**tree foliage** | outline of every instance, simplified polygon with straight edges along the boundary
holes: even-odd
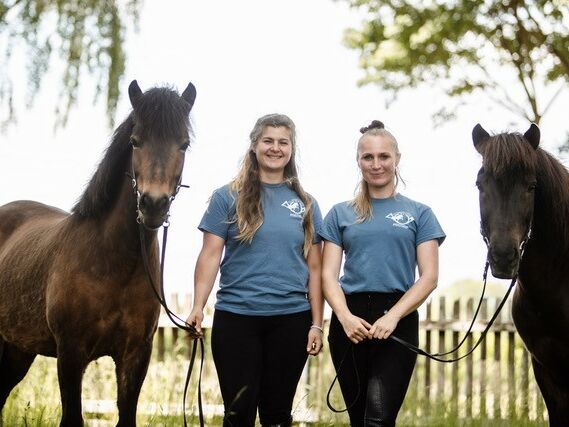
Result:
[[[569,84],[569,0],[405,0],[346,0],[351,7],[364,11],[365,19],[360,29],[347,29],[345,39],[348,46],[360,52],[361,67],[366,71],[360,84],[376,84],[394,96],[403,89],[437,81],[458,104],[464,101],[466,96],[476,91],[482,91],[495,102],[530,121],[538,123],[557,96]],[[442,108],[437,115],[439,119],[453,117],[453,108]],[[512,78],[518,82],[519,97],[510,89]],[[549,98],[544,100],[546,92]]]
[[[142,0],[76,0],[0,0],[0,56],[4,65],[0,71],[0,103],[1,119],[4,125],[14,120],[16,115],[14,98],[21,95],[15,93],[14,77],[10,71],[9,65],[14,57],[13,52],[24,48],[27,73],[27,104],[30,105],[41,87],[43,78],[53,64],[53,56],[57,56],[63,65],[60,92],[56,105],[57,121],[56,125],[65,125],[70,110],[76,103],[82,75],[86,73],[95,78],[96,86],[95,94],[96,100],[103,92],[106,99],[106,108],[109,121],[112,126],[119,95],[119,83],[125,69],[125,53],[123,48],[126,20],[132,18],[136,24],[138,17],[138,10]]]

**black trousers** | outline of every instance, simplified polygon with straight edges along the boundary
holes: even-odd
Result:
[[[330,325],[329,342],[332,359],[338,375],[338,379],[344,400],[347,406],[351,425],[355,427],[366,426],[394,426],[398,413],[403,402],[416,361],[416,354],[392,340],[366,340],[354,345],[346,335],[337,317],[333,314]],[[372,324],[398,301],[402,294],[371,293],[346,294],[347,306],[353,314],[364,319]],[[418,346],[418,312],[414,311],[400,321],[392,334]]]
[[[291,413],[294,395],[307,358],[306,348],[308,333],[311,323],[311,312],[307,311],[288,315],[268,316],[247,316],[216,310],[214,316],[212,331],[212,351],[225,408],[224,426],[243,427],[254,426],[258,407],[261,425],[289,425],[292,420]]]

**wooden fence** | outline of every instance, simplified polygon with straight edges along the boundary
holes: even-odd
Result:
[[[515,330],[511,317],[511,305],[507,304],[484,340],[472,355],[456,363],[439,363],[419,355],[402,413],[406,411],[412,419],[430,416],[436,412],[439,417],[451,416],[466,419],[545,420],[547,416],[544,404],[536,384],[527,352]],[[421,314],[420,347],[429,352],[443,352],[456,346],[464,336],[478,302],[471,299],[466,300],[448,301],[442,297],[428,303]],[[330,413],[326,406],[326,394],[335,374],[326,345],[323,354],[310,359],[306,366],[295,400],[295,418],[307,422],[322,419],[323,414]],[[171,356],[171,348],[177,354],[189,355],[191,342],[187,336],[174,328],[167,317],[162,316],[155,339],[155,356],[159,361]],[[490,299],[483,301],[478,319],[458,355],[464,354],[477,340],[498,305],[500,300]],[[171,308],[178,313],[186,313],[191,304],[188,296],[173,295],[170,300]],[[205,381],[213,382],[212,388],[218,387],[208,342],[206,344]],[[331,397],[336,407],[344,407],[337,384]],[[205,328],[211,328],[211,313],[206,313]],[[219,413],[223,409],[218,407],[214,412]],[[457,356],[456,352],[447,357]],[[210,336],[206,330],[206,340]],[[221,405],[221,401],[213,403]]]

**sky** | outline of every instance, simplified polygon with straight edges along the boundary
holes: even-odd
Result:
[[[358,54],[342,45],[343,30],[360,22],[362,17],[341,2],[326,0],[252,0],[243,2],[192,0],[145,0],[138,32],[127,34],[127,69],[121,85],[122,95],[117,114],[117,125],[127,116],[130,109],[127,93],[128,83],[135,78],[143,90],[168,83],[182,91],[190,80],[197,87],[197,97],[191,118],[195,136],[186,158],[183,182],[191,188],[182,190],[172,206],[165,279],[167,292],[191,292],[193,288],[193,269],[203,239],[197,227],[212,192],[233,178],[248,147],[248,134],[259,116],[277,111],[289,115],[296,122],[300,176],[304,188],[315,197],[325,215],[334,203],[352,199],[359,177],[355,159],[359,128],[379,118],[398,140],[402,155],[400,169],[406,183],[398,192],[431,206],[448,237],[440,249],[439,290],[459,280],[481,278],[486,252],[479,230],[478,194],[474,183],[481,159],[472,146],[471,130],[479,122],[490,132],[509,130],[525,131],[530,124],[494,105],[479,95],[457,112],[457,119],[435,129],[431,115],[447,100],[435,84],[405,91],[393,103],[375,86],[357,87],[357,82],[364,74],[358,67]],[[112,130],[108,128],[103,103],[93,104],[86,75],[77,108],[70,115],[68,127],[53,134],[54,108],[61,68],[54,64],[33,107],[20,109],[18,122],[0,137],[0,205],[16,199],[31,199],[69,210],[82,192],[110,140]],[[541,124],[542,146],[555,154],[567,131],[566,113],[569,109],[569,96],[565,90]],[[15,52],[11,75],[24,77],[25,52]],[[24,86],[24,79],[16,78],[16,88]]]

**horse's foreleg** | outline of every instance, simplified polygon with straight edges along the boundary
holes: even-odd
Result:
[[[152,348],[152,342],[146,342],[136,347],[128,348],[119,356],[115,358],[117,381],[117,386],[119,418],[117,427],[136,426],[136,412],[139,395],[147,370],[150,359]]]
[[[36,355],[20,351],[16,347],[5,342],[0,338],[2,350],[2,354],[0,356],[0,413],[12,389],[24,378],[30,367]]]
[[[569,426],[569,395],[569,385],[567,372],[561,373],[561,375],[553,375],[538,362],[532,358],[532,363],[535,376],[546,405],[548,411],[550,427],[564,427]]]
[[[81,387],[82,379],[87,363],[86,359],[75,349],[58,347],[57,365],[62,407],[62,417],[60,427],[69,426],[83,426],[81,399]]]

